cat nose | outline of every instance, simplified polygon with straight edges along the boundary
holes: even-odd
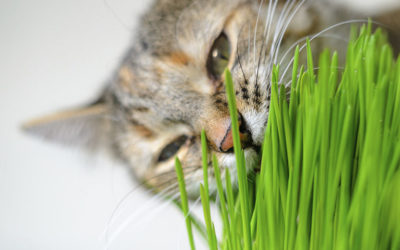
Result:
[[[233,144],[233,139],[232,130],[230,126],[229,128],[226,132],[222,141],[221,142],[219,149],[222,152],[232,152],[233,150],[234,142]],[[250,137],[248,133],[243,133],[239,131],[239,135],[241,143],[241,146],[244,148],[248,146],[250,144],[246,143],[248,142]]]
[[[232,152],[233,150],[233,139],[231,123],[229,118],[228,117],[229,121],[224,123],[225,125],[224,127],[222,123],[222,129],[221,126],[219,130],[215,130],[219,132],[213,134],[212,138],[208,138],[220,152]],[[242,148],[246,148],[247,146],[251,146],[251,136],[250,132],[247,128],[246,124],[241,115],[239,114],[238,118],[239,126],[239,135],[241,143]]]

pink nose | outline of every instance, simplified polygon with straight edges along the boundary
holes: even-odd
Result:
[[[230,125],[229,127],[220,143],[219,150],[223,152],[227,152],[232,150],[234,145],[233,144],[233,137],[231,127]],[[247,134],[246,134],[239,132],[240,140],[242,143],[243,145],[243,142],[247,141]]]
[[[217,150],[221,152],[227,152],[233,150],[233,138],[231,126],[231,122],[230,118],[225,118],[227,119],[222,119],[217,122],[217,121],[212,122],[213,126],[209,128],[206,134],[208,139],[213,147]],[[239,127],[241,128],[239,133],[240,139],[242,143],[242,148],[246,142],[250,139],[248,133],[244,132],[242,121],[240,118],[239,123]]]

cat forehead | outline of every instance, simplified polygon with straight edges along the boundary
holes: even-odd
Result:
[[[223,29],[226,24],[227,20],[236,18],[238,13],[245,9],[244,6],[257,8],[259,1],[231,0],[180,0],[176,1],[168,0],[158,0],[149,10],[147,14],[143,16],[138,33],[138,45],[142,49],[149,50],[154,55],[163,55],[168,54],[172,51],[185,51],[195,54],[201,52],[209,48],[210,44],[219,34]],[[248,14],[247,18],[255,18]]]

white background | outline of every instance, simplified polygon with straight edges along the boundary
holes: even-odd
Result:
[[[0,249],[38,249],[42,250],[61,249],[105,249],[107,241],[104,232],[108,228],[108,239],[112,240],[108,249],[188,249],[184,220],[175,207],[154,199],[142,190],[136,189],[125,199],[123,205],[116,209],[119,202],[136,186],[126,168],[102,155],[86,155],[76,149],[68,149],[32,138],[21,133],[18,126],[25,120],[63,108],[83,103],[94,97],[101,88],[103,83],[111,74],[128,45],[139,14],[149,2],[148,0],[108,0],[108,5],[104,0],[65,1],[43,0],[0,0],[0,194]],[[399,0],[357,0],[350,3],[358,8],[375,9],[387,6],[382,2],[399,3]],[[117,218],[113,223],[109,224],[110,218]],[[113,211],[117,211],[117,216],[112,217]]]

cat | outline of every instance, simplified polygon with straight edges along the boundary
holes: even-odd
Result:
[[[131,167],[136,178],[155,192],[163,192],[167,195],[177,192],[178,188],[174,165],[176,155],[182,161],[189,197],[198,197],[198,184],[202,179],[200,132],[204,128],[207,138],[210,152],[216,155],[222,170],[228,168],[235,177],[235,161],[232,149],[231,123],[224,86],[223,73],[226,67],[231,71],[235,85],[236,99],[240,125],[240,135],[249,173],[253,171],[259,161],[259,151],[262,144],[268,113],[270,89],[270,75],[273,64],[283,63],[283,78],[289,66],[294,45],[304,43],[304,37],[311,37],[314,55],[327,46],[345,47],[345,32],[335,36],[326,34],[327,27],[348,28],[351,23],[366,23],[367,18],[323,1],[208,0],[156,0],[143,17],[130,47],[97,100],[83,107],[72,109],[29,122],[23,127],[28,131],[46,138],[70,145],[79,145],[94,149],[103,145],[111,149],[118,158],[123,160]],[[390,30],[400,30],[400,10],[374,18],[389,28],[390,39],[398,50],[400,43],[399,34]],[[212,170],[210,166],[210,188],[214,189]]]

